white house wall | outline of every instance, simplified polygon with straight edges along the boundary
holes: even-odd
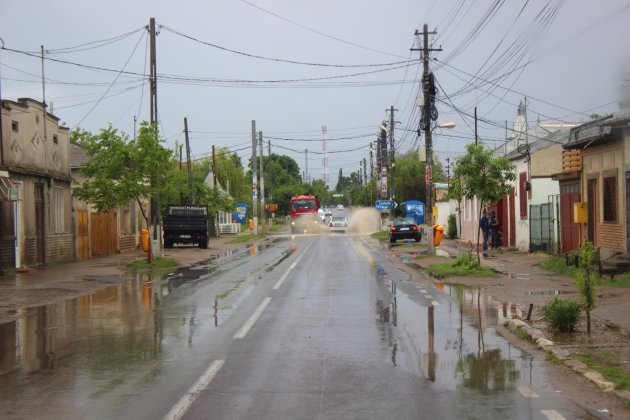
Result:
[[[478,225],[480,217],[479,207],[480,205],[480,201],[476,196],[473,200],[465,199],[462,200],[462,227],[461,239],[473,243],[477,243]]]

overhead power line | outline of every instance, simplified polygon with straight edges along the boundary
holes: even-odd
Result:
[[[227,79],[204,77],[197,77],[167,74],[158,75],[158,80],[163,83],[179,83],[183,84],[192,83],[212,83],[230,85],[247,85],[270,84],[295,83],[349,78],[401,69],[416,64],[415,62],[390,67],[355,73],[310,78],[292,79],[262,80],[240,79]],[[119,75],[125,75],[145,78],[145,75],[140,73],[113,69],[90,65],[48,57],[44,57],[46,60],[63,64],[67,64],[86,69],[110,72]],[[17,50],[5,47],[4,50],[33,57],[39,59],[38,55],[25,51]]]
[[[347,68],[374,67],[382,67],[396,65],[406,63],[418,62],[419,60],[410,59],[402,61],[372,64],[330,64],[310,62],[306,62],[295,60],[284,59],[262,56],[232,49],[225,47],[206,41],[204,41],[190,35],[185,34],[181,32],[160,24],[160,28],[172,33],[207,46],[246,57],[270,61],[301,65],[324,67]]]
[[[250,6],[262,11],[275,17],[312,32],[330,39],[349,45],[366,50],[375,52],[386,55],[403,58],[405,57],[399,55],[365,46],[336,37],[317,30],[287,18],[276,13],[270,11],[252,3],[246,0],[240,0],[244,3]]]

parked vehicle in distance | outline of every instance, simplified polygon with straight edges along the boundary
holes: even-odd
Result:
[[[344,216],[332,216],[328,224],[328,228],[329,232],[341,232],[345,233],[349,228],[349,225],[346,217]]]
[[[344,210],[344,206],[342,204],[338,204],[337,207],[338,210]]]
[[[323,208],[319,208],[317,212],[318,216],[318,218],[322,220],[322,222],[324,222],[326,217],[325,214],[324,210]]]
[[[165,216],[163,220],[163,238],[165,248],[172,248],[174,244],[178,243],[183,244],[198,244],[199,248],[206,249],[208,245],[208,241],[210,228],[210,220],[207,207],[199,205],[169,205]]]
[[[422,233],[416,224],[415,219],[406,217],[404,218],[399,218],[395,219],[393,224],[389,230],[389,242],[394,244],[397,240],[406,239],[412,239],[416,242],[420,242]]]

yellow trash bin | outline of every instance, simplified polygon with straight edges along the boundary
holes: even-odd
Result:
[[[143,229],[141,230],[142,246],[144,251],[147,252],[149,251],[149,232],[147,229]]]
[[[254,229],[254,223],[253,219],[249,219],[249,229],[253,231]]]
[[[444,227],[441,225],[436,224],[433,228],[434,230],[434,236],[433,240],[436,247],[440,245],[442,239]]]

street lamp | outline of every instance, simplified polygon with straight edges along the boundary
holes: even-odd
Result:
[[[425,180],[426,182],[426,206],[425,213],[429,218],[427,238],[427,252],[429,255],[434,253],[433,234],[433,213],[433,197],[432,166],[433,160],[432,145],[432,141],[426,141],[427,153]],[[437,128],[451,129],[455,127],[455,122],[444,122],[446,123],[439,124],[433,127],[428,133],[427,137],[430,137],[433,131]]]

